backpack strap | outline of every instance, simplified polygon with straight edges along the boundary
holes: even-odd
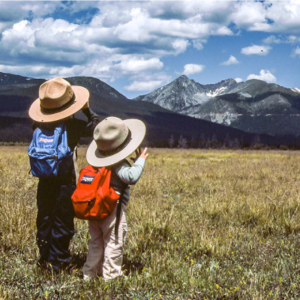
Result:
[[[73,161],[75,173],[75,179],[76,185],[77,185],[79,177],[79,170],[77,160],[78,156],[77,151],[77,146],[75,146],[73,152]]]
[[[124,191],[124,189],[121,194],[117,205],[118,205],[117,208],[116,218],[115,229],[115,234],[116,240],[118,243],[118,231],[120,220],[121,214],[122,202],[122,198]]]

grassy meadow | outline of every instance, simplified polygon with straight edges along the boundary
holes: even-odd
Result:
[[[58,274],[42,271],[36,265],[38,250],[35,240],[36,196],[37,179],[28,174],[29,164],[26,146],[0,147],[0,299],[175,299],[300,299],[300,151],[257,151],[150,149],[145,170],[138,184],[131,189],[131,198],[127,213],[129,233],[124,255],[124,270],[129,279],[104,282],[100,277],[88,282],[82,281],[82,268],[88,248],[89,236],[87,222],[76,220],[76,232],[70,247],[77,266]],[[79,166],[85,166],[85,148],[81,147],[79,153]]]

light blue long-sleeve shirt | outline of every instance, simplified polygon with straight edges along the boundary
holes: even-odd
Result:
[[[124,160],[112,167],[111,183],[111,187],[119,194],[123,194],[122,199],[122,203],[127,205],[129,201],[130,195],[130,185],[136,184],[140,178],[144,169],[145,163],[145,159],[139,157],[132,166],[125,160]]]

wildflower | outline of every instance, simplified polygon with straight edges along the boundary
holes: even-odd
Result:
[[[234,253],[235,252],[230,253],[233,255]]]
[[[208,273],[209,269],[209,268],[207,268],[206,270]]]
[[[49,295],[47,291],[45,293],[45,297],[48,298],[48,294]]]
[[[290,256],[290,260],[292,260],[292,256]]]
[[[284,245],[284,240],[282,240],[282,245]]]
[[[283,280],[282,278],[282,276],[279,281],[280,283],[281,285]]]
[[[243,269],[241,267],[241,266],[238,266],[239,270]]]
[[[142,271],[144,274],[145,270],[145,267],[143,267]]]
[[[216,268],[220,267],[219,266],[218,262],[216,265]]]
[[[271,296],[272,295],[272,291],[270,291],[269,295]]]
[[[181,244],[183,244],[183,240],[181,240]]]
[[[159,292],[158,295],[159,297],[163,297],[162,296]]]
[[[229,270],[228,272],[229,276],[231,273]]]
[[[262,240],[260,240],[260,244],[262,244]]]
[[[191,259],[191,265],[195,264],[194,263],[193,259],[192,261]]]

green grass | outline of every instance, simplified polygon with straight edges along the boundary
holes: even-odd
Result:
[[[76,220],[76,233],[69,248],[79,265],[76,269],[58,274],[42,272],[36,265],[38,253],[35,241],[36,193],[37,179],[28,175],[29,165],[26,147],[0,147],[0,299],[169,299],[300,299],[300,223],[299,196],[300,168],[299,151],[251,151],[151,149],[144,173],[137,185],[132,187],[127,216],[129,232],[124,254],[124,270],[128,280],[116,280],[106,283],[99,277],[87,283],[82,280],[82,267],[88,247],[89,236],[87,222]],[[80,168],[85,164],[85,148],[80,148]]]

